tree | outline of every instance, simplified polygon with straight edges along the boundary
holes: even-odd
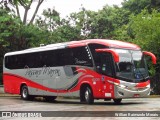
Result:
[[[50,9],[44,10],[42,16],[37,19],[35,23],[37,27],[43,30],[45,30],[49,32],[50,33],[48,37],[50,38],[50,39],[49,43],[62,42],[70,41],[75,40],[81,39],[80,38],[80,33],[81,35],[80,31],[77,26],[75,26],[72,24],[70,18],[69,20],[65,19],[60,19],[59,13],[53,8],[54,9]]]
[[[50,41],[48,36],[51,34],[46,30],[39,29],[39,28],[33,25],[32,24],[28,25],[21,24],[21,23],[20,19],[14,16],[14,14],[8,14],[11,12],[7,10],[6,11],[6,7],[0,4],[0,52],[0,79],[1,77],[3,66],[3,60],[4,54],[8,52],[13,51],[21,50],[36,46],[39,46],[39,44],[44,43],[44,44],[48,44],[49,42]]]
[[[159,9],[160,5],[160,1],[158,0],[151,0],[151,8],[155,9],[159,11],[160,11]]]
[[[66,25],[64,25],[59,27],[55,30],[52,32],[52,38],[51,43],[65,42],[69,41],[80,40],[81,39],[80,36],[80,31],[75,27],[71,26],[68,24]]]
[[[141,12],[142,10],[146,8],[147,9],[150,11],[151,11],[151,0],[124,0],[124,2],[122,2],[122,8],[123,8],[130,11],[130,15],[131,13],[136,14],[137,14]]]
[[[130,21],[130,29],[132,29],[132,31],[135,37],[135,39],[133,39],[133,42],[141,46],[142,48],[142,49],[150,51],[154,53],[157,57],[158,60],[160,57],[159,49],[160,43],[159,39],[160,37],[160,31],[159,26],[160,28],[160,21],[159,23],[160,18],[160,14],[157,10],[153,10],[152,13],[148,12],[148,10],[143,10],[141,13],[136,16],[134,15],[131,16]],[[156,71],[156,72],[160,72],[160,62],[158,61],[157,60]]]
[[[100,10],[97,12],[86,10],[86,9],[82,7],[81,11],[78,13],[72,13],[69,17],[70,23],[71,23],[77,27],[81,32],[81,36],[85,39],[86,38],[110,38],[112,37],[112,33],[114,29],[113,12],[113,8],[108,6],[106,6],[102,9],[104,10]]]
[[[47,30],[51,32],[55,30],[57,27],[62,25],[62,20],[61,20],[59,15],[61,15],[53,8],[54,9],[47,8],[49,9],[44,10],[42,14],[42,16],[38,16],[38,18],[36,20],[35,26],[36,24],[39,28]]]
[[[8,15],[8,11],[0,4],[0,52],[1,50],[0,55],[0,84],[2,81],[1,82],[2,75],[3,63],[3,59],[4,55],[8,50],[9,43],[8,38],[13,35],[12,30],[14,30],[14,25],[15,23],[13,19],[12,20],[12,16]]]
[[[31,4],[35,1],[33,0],[7,0],[9,1],[5,0],[4,1],[4,6],[5,4],[6,8],[9,8],[9,5],[8,4],[12,5],[16,10],[16,13],[19,18],[21,18],[19,8],[19,6],[22,6],[24,8],[25,12],[24,13],[23,20],[21,20],[23,24],[27,24],[27,18],[28,12],[31,6]],[[45,0],[37,0],[38,2],[38,3],[31,19],[29,22],[29,24],[33,24],[33,22],[40,6],[43,2]]]
[[[93,25],[97,26],[93,28],[98,28],[97,31],[99,35],[102,34],[102,35],[98,37],[102,38],[117,39],[117,38],[123,40],[120,36],[122,36],[121,34],[122,32],[119,34],[117,34],[119,30],[119,32],[122,30],[121,27],[124,29],[127,24],[128,24],[129,20],[128,18],[130,14],[128,10],[121,8],[117,6],[115,6],[111,7],[106,5],[107,6],[104,6],[102,10],[98,11],[97,15],[95,19],[97,22]],[[125,31],[123,30],[125,33],[126,31],[125,29]],[[94,32],[93,33],[94,35]]]

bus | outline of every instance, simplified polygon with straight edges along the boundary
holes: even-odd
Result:
[[[113,102],[117,104],[121,103],[122,99],[126,98],[130,98],[145,97],[150,95],[150,80],[147,65],[147,61],[145,56],[150,56],[153,64],[156,64],[156,59],[155,55],[150,52],[142,51],[140,47],[134,44],[129,43],[116,40],[100,39],[88,39],[86,40],[77,41],[73,41],[62,43],[52,44],[24,50],[6,53],[4,56],[3,65],[3,74],[4,92],[12,94],[17,94],[21,95],[21,98],[25,100],[31,100],[35,97],[39,96],[44,97],[45,100],[50,101],[55,100],[57,96],[71,96],[80,98],[80,102],[88,104],[93,104],[95,99],[113,100]]]

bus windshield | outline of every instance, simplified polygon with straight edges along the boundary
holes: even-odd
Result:
[[[145,61],[143,54],[141,51],[132,50],[116,49],[115,50],[119,55],[119,61],[120,62],[116,63],[116,76],[122,78],[124,78],[130,81],[134,81],[137,82],[143,80],[145,80],[149,76],[146,62]]]

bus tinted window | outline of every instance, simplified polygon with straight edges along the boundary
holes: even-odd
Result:
[[[11,56],[7,56],[5,59],[5,64],[6,68],[11,69],[20,69],[25,66],[25,59],[24,55],[15,55]]]
[[[40,65],[40,67],[46,66],[49,67],[58,66],[58,60],[57,55],[58,57],[58,52],[57,51],[59,50],[53,50],[49,51],[44,51],[39,53],[40,55],[39,54],[40,59],[39,57]]]
[[[79,47],[75,48],[71,48],[55,50],[46,51],[30,53],[22,54],[18,55],[6,56],[5,59],[5,67],[9,69],[22,69],[26,67],[33,68],[38,68],[46,66],[47,67],[61,66],[70,65],[74,65],[87,66],[92,67],[92,63],[91,56],[87,48],[85,47]]]
[[[73,58],[74,60],[73,56],[73,53],[71,49],[67,48],[68,49],[63,49],[58,51],[58,56],[57,57],[59,58],[58,62],[59,66],[70,65],[74,65]]]
[[[98,66],[96,65],[100,63],[100,58],[99,54],[94,50],[97,49],[101,49],[106,48],[108,47],[100,44],[90,44],[88,45],[92,54],[93,58],[94,61],[96,66]]]
[[[93,66],[90,52],[89,53],[88,47],[86,47],[82,46],[84,47],[79,47],[72,49],[74,58],[74,64],[76,65],[87,66],[92,67]]]
[[[59,65],[59,66],[70,65],[75,65],[86,66],[91,67],[93,66],[90,53],[89,52],[87,47],[83,46],[83,47],[70,48],[64,49],[58,51],[58,56],[56,57],[60,59],[58,59]]]

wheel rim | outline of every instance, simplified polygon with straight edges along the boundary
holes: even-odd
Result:
[[[26,98],[28,94],[27,88],[26,90],[24,87],[23,91],[22,95],[23,93],[23,98]]]
[[[87,101],[89,97],[89,93],[88,90],[86,90],[85,94],[85,98]]]

